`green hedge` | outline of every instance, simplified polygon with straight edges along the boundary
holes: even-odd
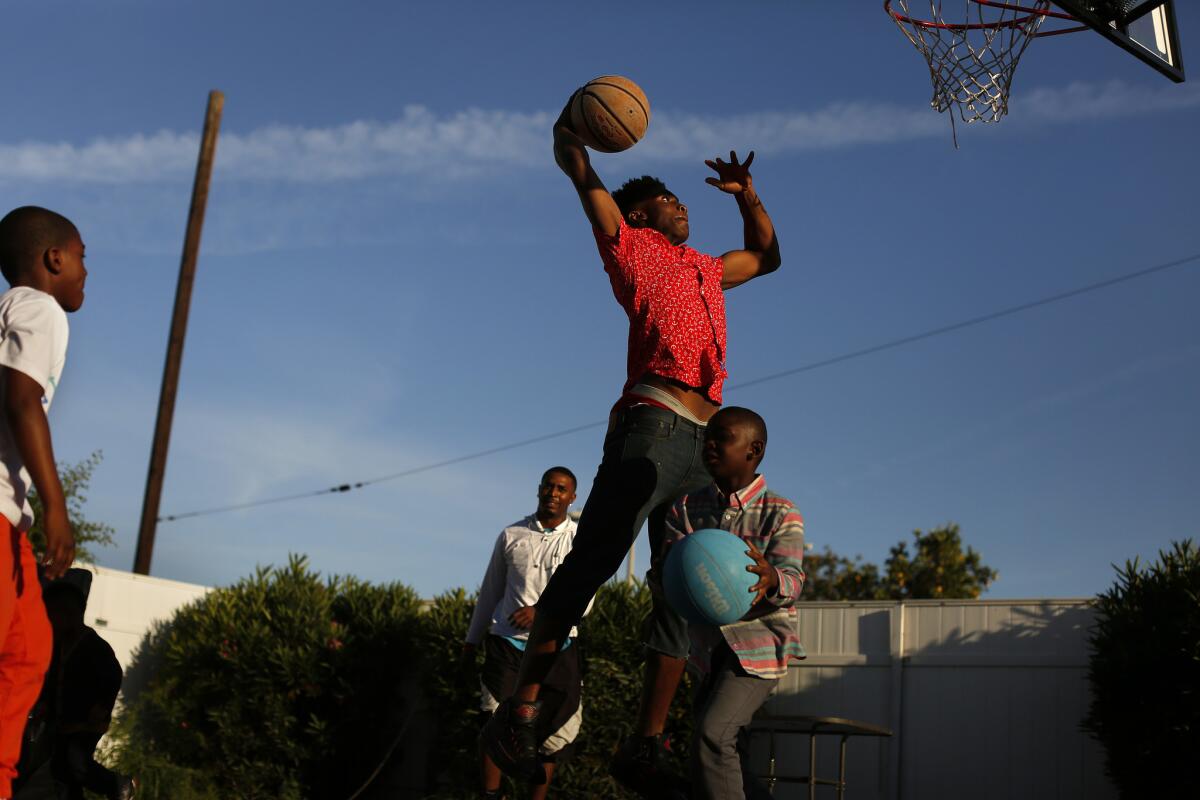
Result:
[[[403,765],[413,774],[424,773],[424,797],[468,798],[478,790],[476,735],[482,722],[476,689],[457,670],[461,643],[474,605],[462,589],[439,596],[425,608],[412,590],[400,584],[372,585],[348,578],[322,578],[309,570],[304,559],[295,556],[285,568],[265,569],[231,587],[217,590],[179,612],[144,641],[126,677],[126,708],[115,728],[118,766],[141,777],[146,799],[197,800],[232,796],[244,799],[349,798],[384,759],[407,719],[401,743],[378,780],[360,797],[380,796],[390,770],[402,766],[402,751],[416,739],[428,744],[428,758],[414,769],[409,755]],[[609,584],[602,589],[580,635],[585,666],[584,723],[575,757],[556,774],[554,795],[562,798],[627,797],[607,778],[607,761],[617,741],[633,724],[641,688],[640,623],[650,608],[650,593],[643,585]],[[687,703],[681,699],[674,706],[671,728],[687,741]],[[514,799],[524,795],[519,787],[509,787]]]
[[[1158,562],[1143,568],[1136,559],[1119,571],[1116,585],[1096,599],[1097,623],[1090,640],[1091,648],[1089,675],[1093,699],[1084,725],[1106,748],[1106,769],[1123,798],[1196,796],[1195,758],[1200,751],[1200,552],[1190,539],[1160,553]]]

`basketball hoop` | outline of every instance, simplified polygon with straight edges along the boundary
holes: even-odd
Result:
[[[900,11],[892,9],[893,0],[884,0],[884,8],[911,43],[923,54],[930,71],[934,90],[931,106],[940,113],[953,109],[964,122],[997,122],[1006,114],[1012,78],[1020,58],[1033,38],[1085,30],[1086,26],[1063,28],[1044,32],[1040,30],[1046,17],[1077,21],[1070,15],[1050,9],[1050,0],[1024,0],[1025,5],[991,0],[965,0],[966,12],[962,22],[948,21],[943,12],[944,0],[929,0],[929,19],[913,17],[909,7],[923,4],[926,0],[894,0]],[[954,129],[954,114],[950,118]]]

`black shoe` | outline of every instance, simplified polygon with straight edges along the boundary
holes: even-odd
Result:
[[[484,726],[480,734],[480,744],[484,751],[501,771],[515,778],[538,785],[545,782],[545,774],[539,757],[537,737],[535,727],[541,703],[516,703],[506,699],[497,709]]]
[[[133,776],[120,776],[118,779],[118,787],[116,793],[110,796],[111,800],[132,800],[137,796],[138,782]]]
[[[624,739],[609,764],[610,775],[625,788],[648,800],[661,800],[678,798],[684,800],[688,797],[690,785],[682,776],[675,772],[670,762],[669,751],[661,735],[647,737],[631,736]]]

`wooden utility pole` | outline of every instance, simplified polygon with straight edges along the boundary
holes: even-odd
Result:
[[[194,278],[224,98],[221,92],[214,90],[209,95],[183,249],[179,276],[164,368],[160,399],[148,472],[134,566],[134,573],[149,575],[168,448]]]

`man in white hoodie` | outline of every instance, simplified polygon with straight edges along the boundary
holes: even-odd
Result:
[[[482,709],[488,714],[513,693],[524,648],[536,615],[535,605],[549,580],[572,547],[577,526],[567,513],[576,496],[577,480],[567,467],[555,466],[544,472],[537,490],[538,505],[535,513],[505,528],[497,538],[481,587],[462,653],[465,671],[474,674],[478,648],[482,643],[485,657],[480,679]],[[580,649],[571,646],[579,632],[573,628],[558,655],[542,690],[545,703],[538,731],[544,782],[531,788],[531,800],[545,798],[556,762],[567,754],[582,722]],[[499,800],[502,773],[484,752],[481,765],[482,799]]]

